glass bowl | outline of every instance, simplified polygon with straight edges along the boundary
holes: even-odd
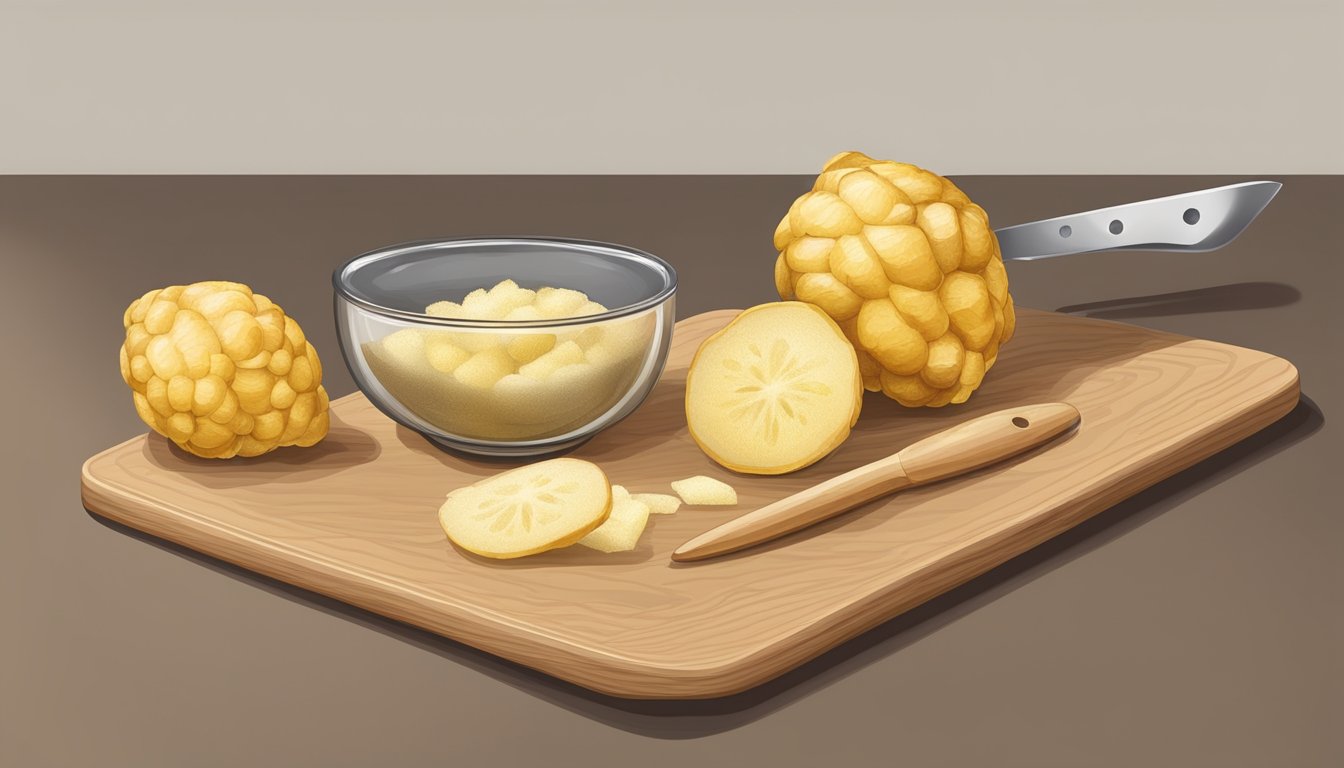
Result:
[[[674,321],[675,272],[669,264],[650,254],[620,245],[560,238],[451,238],[392,246],[357,256],[334,272],[335,316],[343,357],[358,387],[381,412],[440,446],[477,455],[529,457],[573,448],[633,412],[651,391],[664,367]],[[460,302],[475,289],[488,289],[509,278],[525,289],[564,288],[580,291],[608,309],[603,313],[555,319],[483,320],[444,317],[425,313],[429,305],[444,300]]]

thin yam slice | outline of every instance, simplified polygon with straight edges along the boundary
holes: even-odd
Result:
[[[516,558],[570,545],[581,539],[606,521],[612,509],[612,491],[604,472],[594,463],[570,458],[557,458],[507,471],[450,493],[439,511],[439,521],[448,538],[459,547],[485,557],[500,559]]]
[[[815,305],[795,301],[764,304],[747,310],[700,346],[688,372],[685,403],[690,435],[709,457],[730,470],[754,474],[782,474],[806,467],[827,455],[847,438],[862,406],[862,378],[855,350],[836,322]]]

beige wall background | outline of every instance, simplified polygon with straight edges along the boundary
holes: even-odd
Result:
[[[662,3],[523,0],[463,3],[401,0],[102,2],[95,0],[0,0],[0,173],[812,173],[835,151],[853,148],[954,173],[1344,173],[1344,2],[1190,2],[1129,0],[1106,3],[966,0],[916,3],[803,0]]]

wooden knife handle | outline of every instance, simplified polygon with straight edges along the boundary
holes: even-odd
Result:
[[[1045,403],[1001,410],[968,421],[921,440],[900,451],[898,457],[912,485],[934,482],[961,474],[1005,459],[1035,447],[1070,429],[1080,421],[1080,414],[1072,405],[1065,403]]]
[[[1081,417],[1074,407],[1065,403],[1049,403],[1002,410],[969,421],[930,436],[893,455],[855,469],[739,517],[694,538],[673,552],[672,559],[680,562],[702,560],[763,543],[837,515],[869,501],[907,487],[949,478],[1011,457],[1046,442],[1077,424]]]
[[[899,455],[892,455],[852,470],[734,519],[692,539],[675,550],[671,557],[675,562],[706,559],[774,539],[839,514],[872,499],[887,495],[911,484],[902,470]]]

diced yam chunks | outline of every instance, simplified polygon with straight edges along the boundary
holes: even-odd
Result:
[[[573,316],[576,310],[588,302],[588,298],[584,293],[570,289],[548,287],[537,290],[533,305],[542,315],[548,318],[563,318]]]
[[[500,335],[492,331],[464,331],[443,332],[444,336],[454,344],[472,353],[480,352],[491,349],[500,347]]]
[[[543,380],[548,378],[561,368],[578,363],[583,362],[583,349],[573,341],[567,341],[519,368],[517,372],[532,379]]]
[[[444,300],[430,305],[426,308],[425,313],[434,316],[448,318],[461,318],[465,316],[463,306],[458,303]]]
[[[471,357],[472,353],[454,343],[450,334],[429,332],[425,338],[424,347],[425,356],[432,367],[436,370],[443,373],[451,373]]]
[[[560,391],[578,393],[591,382],[592,365],[582,362],[563,366],[551,373],[546,380],[551,387]]]
[[[506,315],[514,309],[532,305],[536,297],[536,292],[532,290],[521,288],[510,278],[499,283],[490,289],[488,295],[506,308],[504,314]]]
[[[647,347],[653,328],[653,319],[649,314],[616,320],[597,326],[603,332],[601,341],[618,356],[625,357],[640,353]]]
[[[671,486],[678,496],[688,505],[737,505],[737,493],[730,485],[716,479],[705,476],[696,476],[672,482]]]
[[[381,344],[384,353],[397,364],[412,369],[419,367],[424,359],[424,353],[425,341],[424,332],[418,329],[408,328],[393,333],[382,339]]]
[[[510,310],[504,319],[508,321],[529,322],[546,319],[534,305],[524,305]]]
[[[621,486],[612,486],[612,504],[610,514],[605,522],[579,540],[578,544],[606,553],[624,552],[634,550],[649,520],[650,508],[645,504],[636,500]]]
[[[557,338],[555,334],[534,332],[520,332],[506,336],[506,348],[511,357],[521,365],[531,362],[555,347]],[[546,319],[533,303],[512,309],[504,319],[509,321],[532,322]]]
[[[606,343],[598,343],[584,350],[585,361],[595,366],[608,366],[623,359],[613,353]]]
[[[671,514],[676,513],[683,501],[674,495],[653,493],[630,493],[631,498],[648,506],[651,514]]]
[[[513,279],[505,279],[489,289],[476,289],[467,294],[462,302],[438,301],[426,307],[426,315],[448,318],[475,320],[500,320],[514,322],[537,322],[607,312],[606,306],[589,300],[586,294],[573,289],[544,287],[536,291],[519,287]],[[522,365],[532,362],[565,341],[573,341],[584,350],[603,341],[610,326],[603,325],[562,331],[555,334],[525,333],[503,334],[490,330],[461,332],[454,344],[471,353],[481,352],[496,346],[503,346],[512,358]],[[567,356],[555,359],[553,368],[575,363]]]
[[[508,311],[502,302],[496,300],[486,294],[474,299],[470,294],[463,304],[463,317],[470,319],[499,320],[504,318]]]
[[[547,328],[548,322],[607,310],[580,291],[563,288],[526,289],[509,279],[490,287],[473,290],[459,301],[438,301],[424,308],[427,315],[450,320],[440,326],[405,329],[365,347],[381,381],[411,410],[442,427],[501,437],[547,431],[559,435],[612,406],[612,396],[624,387],[647,350],[609,344],[612,329],[633,328],[648,342],[649,318],[557,324]],[[630,334],[618,334],[617,343]]]
[[[473,319],[502,320],[512,311],[520,307],[529,305],[534,301],[535,291],[520,288],[513,280],[504,280],[488,291],[471,291],[462,303],[462,317]]]
[[[583,329],[575,335],[574,340],[582,348],[587,349],[600,342],[605,335],[604,328],[600,325],[595,325]]]
[[[510,356],[520,364],[526,364],[534,361],[554,348],[556,343],[556,338],[554,334],[534,333],[515,335],[507,344],[507,350]]]
[[[595,315],[604,313],[608,311],[607,307],[597,302],[591,301],[587,301],[573,311],[570,316],[575,317]]]
[[[505,376],[513,372],[514,361],[502,349],[494,348],[473,354],[469,359],[457,366],[452,375],[464,385],[479,389],[488,389]]]

